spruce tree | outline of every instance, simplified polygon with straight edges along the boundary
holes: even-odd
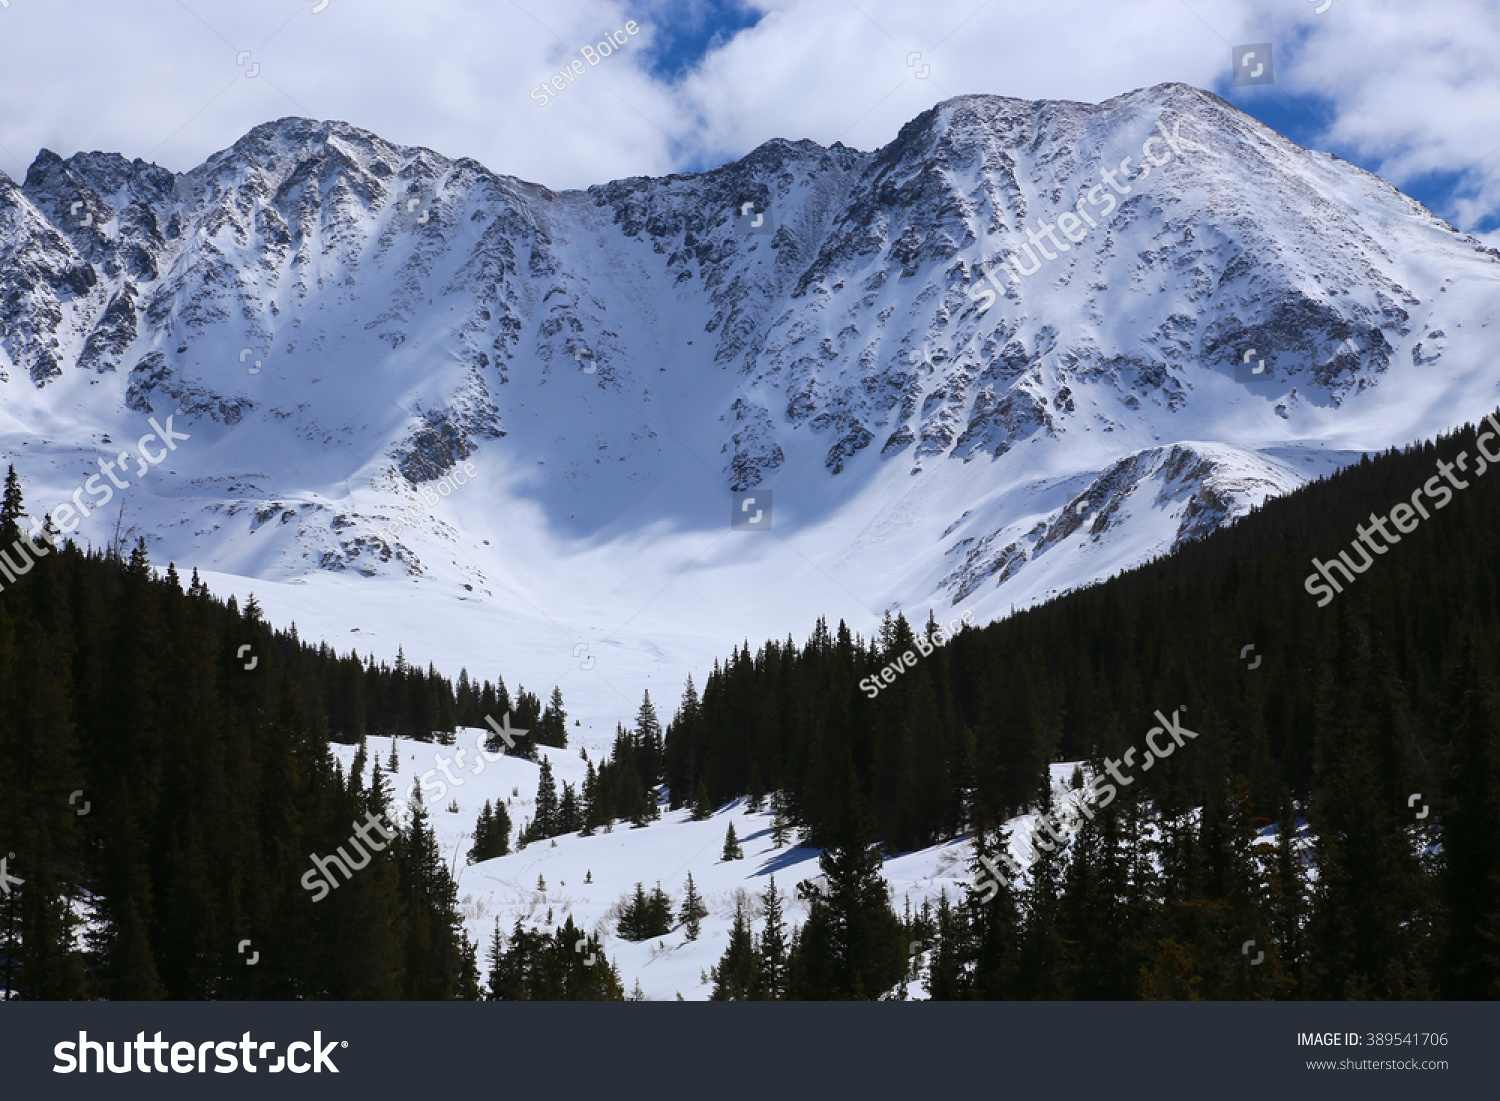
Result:
[[[778,790],[772,793],[771,799],[772,809],[774,813],[771,836],[772,847],[778,849],[791,842],[791,823],[785,796],[782,791]]]
[[[567,743],[566,714],[563,698],[559,688],[555,685],[547,706],[540,720],[539,740],[544,744],[558,748],[565,748]]]
[[[653,786],[660,781],[663,761],[662,729],[648,690],[643,693],[643,699],[636,717],[635,728],[635,739],[638,756],[638,769],[647,786]]]
[[[511,823],[503,803],[493,807],[488,799],[477,818],[472,844],[467,857],[468,863],[472,864],[508,854]]]
[[[647,920],[648,936],[664,936],[670,931],[673,911],[672,901],[658,881],[648,901]]]
[[[518,918],[510,938],[510,949],[505,951],[497,932],[491,943],[490,999],[511,1001],[553,1001],[624,1000],[624,994],[617,969],[605,958],[598,938],[581,933],[569,915],[564,924],[551,935],[525,929]]]
[[[975,853],[968,890],[956,911],[950,911],[946,893],[941,896],[937,920],[937,943],[931,955],[929,993],[933,1000],[966,997],[984,1000],[999,1000],[1011,996],[1018,936],[1016,899],[1014,894],[1012,869],[1007,866],[1009,844],[1004,829],[979,829],[975,836]]]
[[[487,854],[493,832],[493,814],[491,802],[487,799],[476,821],[472,843],[466,859],[470,865],[485,859]]]
[[[486,958],[489,967],[488,974],[488,988],[486,996],[488,1000],[498,1000],[503,996],[505,962],[506,958],[503,935],[501,931],[499,918],[496,917]]]
[[[710,969],[710,979],[714,985],[710,1000],[749,1000],[757,982],[758,964],[751,929],[742,898],[737,903],[727,947],[718,964]]]
[[[398,837],[398,858],[401,874],[401,890],[409,914],[405,961],[405,998],[416,1000],[449,999],[458,995],[465,984],[462,931],[457,905],[457,890],[442,858],[420,797],[411,800],[412,818],[408,830]]]
[[[1304,973],[1309,996],[1333,999],[1411,998],[1428,996],[1426,969],[1419,941],[1420,869],[1412,842],[1406,808],[1389,796],[1379,774],[1383,720],[1372,704],[1372,689],[1387,683],[1391,676],[1349,601],[1339,605],[1334,628],[1333,660],[1318,685],[1314,780],[1309,820],[1317,842],[1318,877],[1313,893],[1306,939],[1318,962]]]
[[[733,822],[731,821],[728,826],[721,858],[724,862],[743,859],[743,851],[737,839]]]
[[[1057,921],[1061,879],[1065,856],[1055,843],[1034,831],[1027,839],[1031,852],[1026,883],[1018,902],[1020,925],[1017,931],[1018,948],[1014,976],[1014,998],[1055,1000],[1065,997],[1060,980],[1064,947]],[[1039,810],[1039,817],[1051,814],[1054,807],[1049,790]]]
[[[585,837],[594,836],[596,826],[603,824],[601,803],[596,771],[592,762],[587,762],[586,774],[583,786],[579,815],[581,827],[580,834]]]
[[[550,763],[544,755],[541,764],[533,819],[528,834],[528,840],[546,839],[555,836],[559,833],[558,822],[560,807],[555,783]]]
[[[758,994],[764,1000],[777,1000],[785,998],[787,991],[787,960],[788,952],[781,900],[772,875],[762,899],[764,923],[758,946],[758,961],[759,971]]]
[[[624,907],[618,920],[617,933],[622,939],[629,941],[639,941],[648,935],[643,931],[647,906],[647,900],[643,883],[637,882],[634,895]]]
[[[794,965],[797,980],[789,994],[801,1000],[873,1000],[895,987],[906,972],[906,950],[901,923],[890,902],[888,887],[882,877],[880,848],[869,841],[874,827],[858,795],[851,767],[846,763],[845,778],[841,785],[844,810],[832,839],[834,843],[820,855],[820,865],[828,884],[827,892],[811,897],[809,918],[800,932]]]
[[[12,544],[23,537],[20,522],[25,510],[22,490],[13,463],[9,468],[4,484],[3,501],[0,501],[0,548],[9,550]]]
[[[512,822],[505,805],[497,800],[494,805],[492,832],[493,843],[490,851],[491,857],[507,855],[510,851],[510,835],[512,828]]]
[[[710,800],[706,786],[700,778],[697,785],[692,802],[691,817],[693,821],[703,821],[712,817],[716,809]]]
[[[558,813],[556,835],[566,834],[578,831],[580,827],[580,815],[577,797],[574,789],[571,784],[564,781]]]
[[[696,791],[700,775],[698,763],[701,704],[691,676],[688,676],[677,714],[668,731],[664,748],[665,778],[672,794],[672,805],[674,809],[682,805],[682,801]]]
[[[680,916],[685,928],[686,940],[693,941],[699,938],[701,930],[701,919],[708,915],[708,910],[697,892],[691,872],[687,876],[686,893]]]
[[[965,968],[975,956],[974,943],[976,933],[972,918],[984,916],[982,910],[967,916],[962,907],[955,908],[950,902],[945,888],[940,893],[929,940],[926,945],[927,967],[926,983],[929,996],[932,1001],[953,1000],[965,997],[971,988]],[[922,954],[918,954],[913,962],[913,979],[920,979]]]
[[[758,763],[752,760],[747,789],[747,807],[751,812],[758,813],[762,810],[766,795],[764,785],[761,779]]]

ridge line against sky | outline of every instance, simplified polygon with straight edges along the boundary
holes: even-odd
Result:
[[[841,0],[547,0],[430,0],[419,8],[392,0],[272,0],[251,6],[228,0],[146,0],[120,7],[97,0],[13,0],[0,11],[0,169],[19,182],[38,150],[116,152],[185,172],[265,121],[291,115],[350,122],[398,144],[428,148],[561,191],[626,177],[700,171],[733,162],[773,137],[874,150],[893,140],[902,125],[943,100],[969,93],[1096,103],[1158,83],[1181,82],[1211,91],[1305,147],[1327,150],[1390,181],[1466,232],[1500,246],[1500,21],[1500,0],[1457,0],[1430,8],[1398,0],[1142,0],[1109,4],[1093,0]],[[1274,83],[1236,88],[1232,76],[1232,47],[1267,42],[1274,47]],[[573,75],[543,106],[531,92],[565,70]]]

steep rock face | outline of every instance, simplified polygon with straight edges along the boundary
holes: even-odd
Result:
[[[1500,282],[1500,259],[1363,170],[1288,142],[1206,92],[1166,84],[1095,105],[968,95],[934,106],[874,153],[777,139],[712,172],[614,182],[563,194],[336,122],[284,119],[262,125],[185,175],[109,153],[39,154],[20,187],[0,175],[0,373],[10,419],[6,447],[70,422],[84,466],[96,439],[171,412],[204,442],[175,500],[199,519],[146,524],[189,531],[198,552],[255,533],[262,551],[235,570],[447,572],[482,591],[494,550],[448,551],[460,539],[431,516],[413,521],[444,548],[380,550],[368,528],[470,461],[514,474],[495,509],[525,500],[547,521],[590,541],[687,523],[666,487],[684,468],[705,471],[714,491],[778,488],[803,523],[831,522],[861,501],[874,545],[903,540],[901,599],[965,600],[1004,590],[1035,596],[1174,548],[1328,466],[1269,454],[1336,438],[1341,454],[1406,441],[1478,412],[1488,364],[1483,328]],[[938,515],[894,522],[899,477],[921,487]],[[343,496],[276,511],[283,520],[235,526],[312,485]],[[1142,144],[1165,131],[1175,154],[1141,174]],[[1042,225],[1059,227],[1052,260],[1036,245]],[[1251,387],[1234,381],[1251,363],[1267,365]]]
[[[1121,569],[1137,563],[1109,546],[1117,534],[1125,544],[1147,532],[1152,553],[1170,553],[1273,497],[1293,490],[1308,480],[1284,461],[1226,445],[1184,443],[1136,452],[1116,461],[1057,507],[1019,518],[985,534],[961,534],[983,526],[960,519],[944,535],[960,533],[945,553],[955,563],[938,585],[955,606],[969,599],[993,578],[997,586],[1018,575],[1028,564],[1063,559],[1062,577],[1079,567],[1078,550],[1091,554],[1094,560],[1084,559],[1084,568],[1097,574],[1106,559]]]

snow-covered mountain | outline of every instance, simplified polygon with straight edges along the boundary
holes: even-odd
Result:
[[[603,722],[631,711],[644,684],[668,694],[739,640],[805,633],[818,613],[867,632],[884,609],[991,617],[1156,556],[1370,450],[1437,433],[1500,402],[1500,375],[1484,354],[1500,285],[1500,257],[1362,169],[1292,144],[1207,92],[1163,84],[1096,105],[969,96],[934,107],[877,152],[778,140],[719,170],[557,192],[334,122],[269,122],[185,175],[113,154],[39,155],[20,186],[0,174],[0,461],[15,461],[35,509],[59,504],[168,415],[189,438],[103,508],[85,491],[76,537],[102,543],[122,520],[148,537],[156,562],[200,567],[217,592],[255,590],[270,617],[339,644],[512,676],[542,688],[561,682],[575,712]],[[771,530],[731,530],[734,490],[751,491]],[[1141,145],[1162,132],[1175,134],[1176,156],[1142,173]]]

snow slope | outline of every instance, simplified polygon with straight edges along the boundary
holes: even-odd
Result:
[[[533,812],[540,764],[509,756],[488,764],[475,776],[472,752],[454,765],[456,746],[473,747],[488,731],[459,730],[455,748],[396,738],[400,773],[394,790],[403,795],[427,772],[426,806],[441,850],[454,874],[467,933],[481,947],[481,964],[497,919],[507,938],[515,921],[550,932],[571,916],[582,930],[600,935],[607,957],[618,966],[627,993],[638,983],[648,1000],[706,1000],[713,989],[703,978],[725,950],[738,896],[743,892],[757,935],[761,927],[760,896],[774,875],[789,930],[807,920],[808,903],[797,896],[797,883],[819,877],[818,850],[797,844],[774,849],[770,841],[772,814],[750,812],[740,799],[701,823],[692,821],[689,810],[663,811],[662,819],[636,830],[623,823],[587,838],[574,834],[532,844],[518,852],[470,866],[465,859],[479,812],[486,801],[504,802],[517,830]],[[973,846],[962,839],[886,859],[883,870],[899,913],[908,900],[914,911],[946,890],[950,901],[964,896]],[[666,937],[635,943],[618,938],[615,907],[642,882],[648,891],[659,882],[680,911],[689,871],[709,910],[697,941],[689,941],[679,922]],[[586,765],[576,751],[541,747],[560,791],[563,781],[581,787]],[[744,853],[742,861],[720,861],[726,830],[732,821]],[[384,771],[392,743],[376,739],[368,744],[367,783],[377,759]],[[1012,820],[1012,853],[1022,863],[1022,846],[1034,814]],[[1050,765],[1056,794],[1064,794],[1076,762]],[[338,745],[333,752],[346,773],[352,768],[356,747]],[[449,785],[438,769],[440,754],[463,784]],[[913,984],[911,996],[921,996],[921,984]],[[547,890],[537,890],[539,876]]]

